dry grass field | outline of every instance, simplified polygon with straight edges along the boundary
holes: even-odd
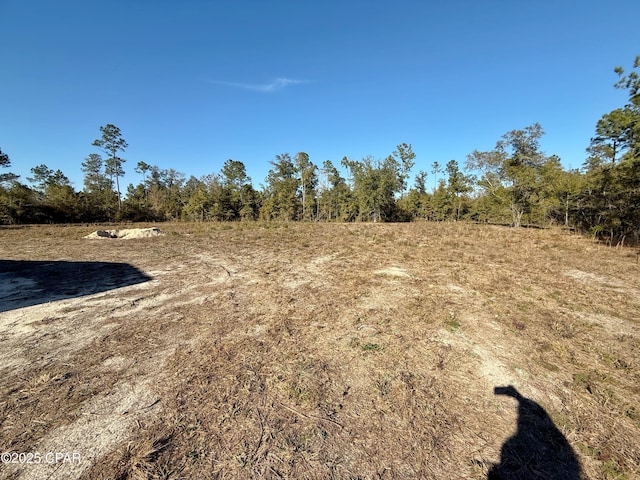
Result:
[[[164,237],[136,239],[84,239],[95,227],[46,227],[0,228],[0,452],[41,454],[41,463],[19,463],[28,456],[3,455],[0,479],[230,479],[240,478],[337,479],[512,479],[640,479],[640,270],[634,250],[609,248],[568,232],[447,223],[385,224],[240,224],[163,224]],[[68,453],[54,462],[50,453]]]

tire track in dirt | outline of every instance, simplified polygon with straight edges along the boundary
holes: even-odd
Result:
[[[57,428],[50,432],[33,447],[33,452],[42,452],[43,458],[48,453],[67,453],[73,461],[67,462],[50,463],[45,461],[39,464],[21,465],[10,465],[6,475],[24,480],[36,480],[45,479],[52,480],[77,479],[98,459],[109,452],[117,445],[126,441],[130,431],[135,423],[151,415],[160,415],[162,407],[152,390],[153,379],[141,377],[135,384],[120,383],[112,391],[85,404],[78,419],[74,423]]]

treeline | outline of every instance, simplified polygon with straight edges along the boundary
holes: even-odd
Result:
[[[640,241],[640,85],[638,57],[630,74],[617,67],[619,79],[615,86],[629,92],[628,104],[604,115],[598,122],[588,148],[583,168],[579,170],[564,170],[557,156],[544,154],[540,147],[543,130],[539,123],[511,131],[502,136],[491,151],[471,151],[462,167],[455,159],[443,165],[435,161],[427,171],[421,169],[409,185],[416,157],[410,144],[402,143],[386,158],[342,159],[339,166],[327,159],[319,166],[305,153],[275,155],[263,187],[255,189],[242,161],[226,160],[220,171],[199,178],[139,161],[135,167],[142,180],[136,185],[130,184],[124,193],[119,189],[125,161],[121,156],[128,146],[117,126],[109,124],[100,128],[102,136],[91,143],[104,154],[90,153],[81,165],[84,176],[83,190],[76,192],[63,172],[40,165],[32,167],[27,186],[11,173],[0,173],[0,222],[7,224],[36,223],[182,220],[187,221],[250,221],[254,220],[376,222],[425,220],[440,221],[464,219],[518,226],[559,224],[578,229],[613,243]],[[8,155],[0,152],[0,167],[11,167]]]

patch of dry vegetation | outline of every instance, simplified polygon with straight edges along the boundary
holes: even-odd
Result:
[[[485,478],[492,464],[501,462],[501,447],[516,430],[516,401],[493,393],[494,387],[510,384],[543,407],[574,450],[586,479],[637,478],[640,474],[640,282],[636,257],[557,230],[522,230],[466,224],[163,224],[164,237],[95,243],[81,238],[92,230],[79,227],[32,227],[0,230],[3,259],[127,262],[154,278],[149,282],[87,296],[0,313],[0,355],[4,366],[0,380],[0,450],[28,452],[41,448],[80,449],[83,465],[38,471],[56,478]],[[10,478],[38,478],[32,466],[12,466],[3,473]],[[103,440],[81,441],[93,427]]]

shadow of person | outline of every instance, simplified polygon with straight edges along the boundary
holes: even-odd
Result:
[[[523,396],[512,386],[494,388],[495,395],[510,396],[518,401],[518,413],[517,432],[504,443],[501,450],[501,462],[493,466],[487,476],[487,480],[550,480],[554,479],[573,480],[578,480],[582,479],[580,464],[572,448],[564,436],[557,428],[545,410],[537,403]]]

